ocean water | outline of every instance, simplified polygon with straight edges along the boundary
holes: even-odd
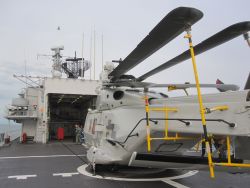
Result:
[[[5,124],[0,124],[0,133],[4,133],[10,136],[10,140],[13,140],[17,138],[21,135],[21,125],[17,124],[9,124],[11,125]]]

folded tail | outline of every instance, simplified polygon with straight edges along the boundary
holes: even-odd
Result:
[[[224,84],[221,80],[217,79],[216,82],[216,84]],[[228,90],[220,89],[222,88],[217,88],[220,92],[224,92]]]

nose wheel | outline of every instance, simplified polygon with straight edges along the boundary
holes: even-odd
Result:
[[[88,166],[91,172],[93,172],[93,176],[97,175],[96,174],[96,164],[94,163],[90,163]]]

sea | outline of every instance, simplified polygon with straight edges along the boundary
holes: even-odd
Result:
[[[19,124],[9,123],[11,124],[0,124],[0,134],[3,133],[5,133],[5,136],[10,136],[10,139],[11,141],[16,139],[16,138],[20,137],[21,133],[21,125]]]

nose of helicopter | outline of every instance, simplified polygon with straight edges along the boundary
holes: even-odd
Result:
[[[110,164],[115,162],[116,161],[122,161],[120,160],[122,159],[118,158],[112,156],[112,157],[107,153],[103,150],[95,147],[93,145],[87,152],[87,157],[88,161],[92,164]]]

